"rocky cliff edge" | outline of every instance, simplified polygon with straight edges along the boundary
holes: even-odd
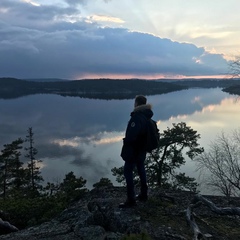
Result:
[[[155,240],[176,239],[184,240],[193,239],[217,239],[221,240],[226,239],[240,239],[240,221],[239,216],[220,215],[213,212],[209,207],[202,205],[195,209],[193,215],[197,225],[203,234],[202,236],[195,236],[193,230],[186,219],[186,211],[195,195],[194,193],[182,191],[165,191],[157,189],[149,191],[149,199],[146,203],[139,202],[136,207],[129,209],[119,209],[118,204],[125,201],[126,195],[126,191],[124,187],[103,187],[105,188],[94,189],[87,193],[84,198],[68,207],[57,217],[51,221],[37,226],[0,236],[0,239],[10,240],[114,240],[127,239],[127,236],[131,236],[131,239],[151,239]],[[205,196],[217,205],[222,207],[227,206],[240,206],[240,198],[227,199],[223,197],[211,196]]]

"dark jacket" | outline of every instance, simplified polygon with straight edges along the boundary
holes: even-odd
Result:
[[[153,115],[153,113],[151,109],[151,105],[147,104],[145,105],[141,105],[135,108],[133,112],[131,114],[131,118],[129,122],[126,130],[125,137],[123,140],[123,145],[121,153],[121,157],[122,157],[124,161],[136,161],[139,154],[140,153],[145,151],[146,152],[145,148],[146,144],[146,133],[147,119],[150,119]]]

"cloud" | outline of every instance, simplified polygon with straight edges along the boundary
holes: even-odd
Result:
[[[38,156],[37,154],[38,159],[42,159],[44,164],[46,164],[47,168],[43,168],[42,171],[44,176],[46,175],[50,176],[61,177],[60,175],[61,169],[65,174],[73,170],[76,172],[77,176],[81,176],[85,179],[88,179],[88,185],[90,186],[99,180],[99,177],[109,175],[109,166],[114,163],[112,160],[102,161],[99,159],[94,158],[90,155],[86,155],[84,149],[79,147],[68,145],[62,145],[55,143],[46,143],[37,146],[38,152]],[[56,169],[55,164],[57,164],[58,172],[55,173]],[[52,169],[52,173],[48,172]]]
[[[89,17],[90,22],[107,22],[120,23],[124,23],[124,21],[122,19],[114,17],[101,15],[94,15]]]
[[[87,0],[66,0],[64,1],[70,5],[76,6],[79,5],[83,5],[87,3]]]
[[[2,76],[9,76],[21,78],[47,78],[52,77],[76,79],[92,76],[97,76],[101,77],[114,75],[144,77],[166,75],[180,75],[184,76],[199,75],[213,75],[226,74],[227,70],[227,62],[222,55],[206,52],[204,48],[199,48],[192,44],[176,42],[149,34],[139,32],[131,31],[129,29],[105,27],[100,25],[95,21],[113,21],[121,23],[121,19],[99,15],[90,17],[91,21],[80,14],[80,10],[76,6],[77,3],[84,4],[84,1],[65,1],[70,5],[67,7],[48,5],[36,6],[28,3],[5,0],[1,0],[0,9],[6,9],[1,13],[0,30],[0,71]]]
[[[33,1],[29,0],[23,0],[24,2],[29,3],[35,6],[39,6],[41,5]]]
[[[43,159],[47,158],[52,160],[51,161],[57,160],[60,165],[60,161],[66,161],[66,159],[69,159],[70,163],[76,166],[84,168],[92,168],[95,164],[96,168],[100,168],[101,164],[97,164],[97,159],[93,159],[90,155],[86,155],[84,149],[78,146],[62,145],[56,143],[52,143],[48,142],[46,145],[46,143],[38,144],[37,148],[38,150],[38,157],[39,159]]]
[[[74,6],[70,5],[66,7],[51,5],[41,5],[29,4],[29,2],[18,2],[11,0],[1,0],[0,5],[0,9],[6,10],[1,15],[2,22],[3,20],[13,25],[28,27],[32,29],[36,29],[40,26],[47,26],[53,22],[57,19],[61,19],[61,17],[72,16],[80,14],[80,10]]]

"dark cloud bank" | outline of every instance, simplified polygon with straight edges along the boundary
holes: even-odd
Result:
[[[1,77],[34,78],[56,78],[79,79],[84,77],[88,74],[102,75],[107,74],[118,74],[150,76],[158,75],[162,74],[167,75],[184,75],[188,76],[195,75],[218,75],[227,73],[227,61],[219,54],[211,54],[200,48],[192,44],[175,42],[168,39],[161,38],[148,34],[131,31],[121,28],[107,28],[101,27],[95,23],[90,23],[81,17],[81,12],[77,7],[80,2],[83,6],[87,3],[83,1],[68,0],[66,7],[56,6],[34,6],[30,4],[8,0],[1,0],[0,5],[0,69]],[[79,19],[73,23],[66,21],[70,19]]]

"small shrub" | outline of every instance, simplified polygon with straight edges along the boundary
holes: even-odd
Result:
[[[21,229],[50,220],[54,217],[59,213],[64,210],[68,203],[64,201],[59,201],[59,199],[52,197],[40,197],[39,198],[29,199],[25,198],[0,200],[1,211],[7,214],[7,219],[3,220],[9,221],[13,225],[20,229]]]
[[[112,187],[113,185],[113,184],[110,179],[106,178],[101,178],[100,181],[94,184],[93,185],[94,188],[108,187]]]

